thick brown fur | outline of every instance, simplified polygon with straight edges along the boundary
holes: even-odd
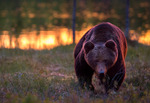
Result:
[[[123,32],[116,26],[108,22],[104,22],[95,26],[85,33],[76,46],[74,50],[74,55],[75,65],[74,63],[75,68],[75,72],[78,79],[79,83],[82,88],[84,88],[85,85],[88,89],[94,90],[94,88],[92,84],[92,77],[94,73],[97,75],[100,81],[100,84],[103,84],[105,87],[106,92],[110,89],[114,88],[112,89],[118,90],[122,83],[125,77],[126,70],[125,63],[125,59],[127,52],[127,44],[126,39]],[[104,76],[100,75],[103,74],[104,74]],[[105,79],[105,81],[101,80],[104,79]]]

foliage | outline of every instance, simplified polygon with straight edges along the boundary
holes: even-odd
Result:
[[[72,24],[72,18],[73,0],[43,0],[13,0],[7,0],[3,1],[1,0],[0,3],[0,25],[1,31],[2,31],[6,30],[11,32],[9,33],[17,36],[21,33],[22,29],[25,29],[29,31],[34,30],[41,30],[41,28],[45,30],[48,30],[56,26],[61,26],[66,27],[70,29]],[[95,25],[101,22],[107,21],[112,23],[118,26],[123,29],[125,29],[125,14],[126,0],[78,0],[77,2],[76,23],[76,30],[80,30],[89,26],[90,25]],[[140,33],[142,32],[141,30],[147,31],[146,30],[150,29],[150,21],[148,17],[150,16],[149,10],[150,8],[150,1],[148,0],[135,0],[137,1],[131,0],[130,3],[130,26],[132,30],[135,30]]]

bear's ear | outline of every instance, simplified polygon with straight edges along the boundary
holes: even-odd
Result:
[[[86,54],[91,50],[94,48],[94,44],[91,42],[89,41],[85,43],[84,48]]]
[[[106,47],[111,49],[115,51],[116,49],[115,50],[116,46],[116,43],[112,40],[108,40],[105,44]]]

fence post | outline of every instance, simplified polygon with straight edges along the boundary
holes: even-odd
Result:
[[[73,9],[72,22],[72,26],[73,38],[73,44],[75,44],[75,30],[76,18],[76,0],[73,0]]]
[[[125,36],[128,40],[129,38],[129,0],[126,0],[126,23],[125,32]]]

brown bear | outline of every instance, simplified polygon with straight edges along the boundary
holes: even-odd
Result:
[[[126,39],[123,32],[116,26],[108,22],[104,22],[95,26],[85,33],[76,46],[74,50],[74,55],[75,65],[74,63],[76,75],[78,79],[79,83],[82,88],[84,88],[85,85],[88,89],[94,90],[94,88],[92,84],[92,77],[94,73],[95,73],[100,81],[100,84],[103,84],[105,88],[106,94],[110,88],[111,89],[118,90],[122,83],[125,77],[126,70],[125,63],[125,59],[127,52],[127,44]]]

